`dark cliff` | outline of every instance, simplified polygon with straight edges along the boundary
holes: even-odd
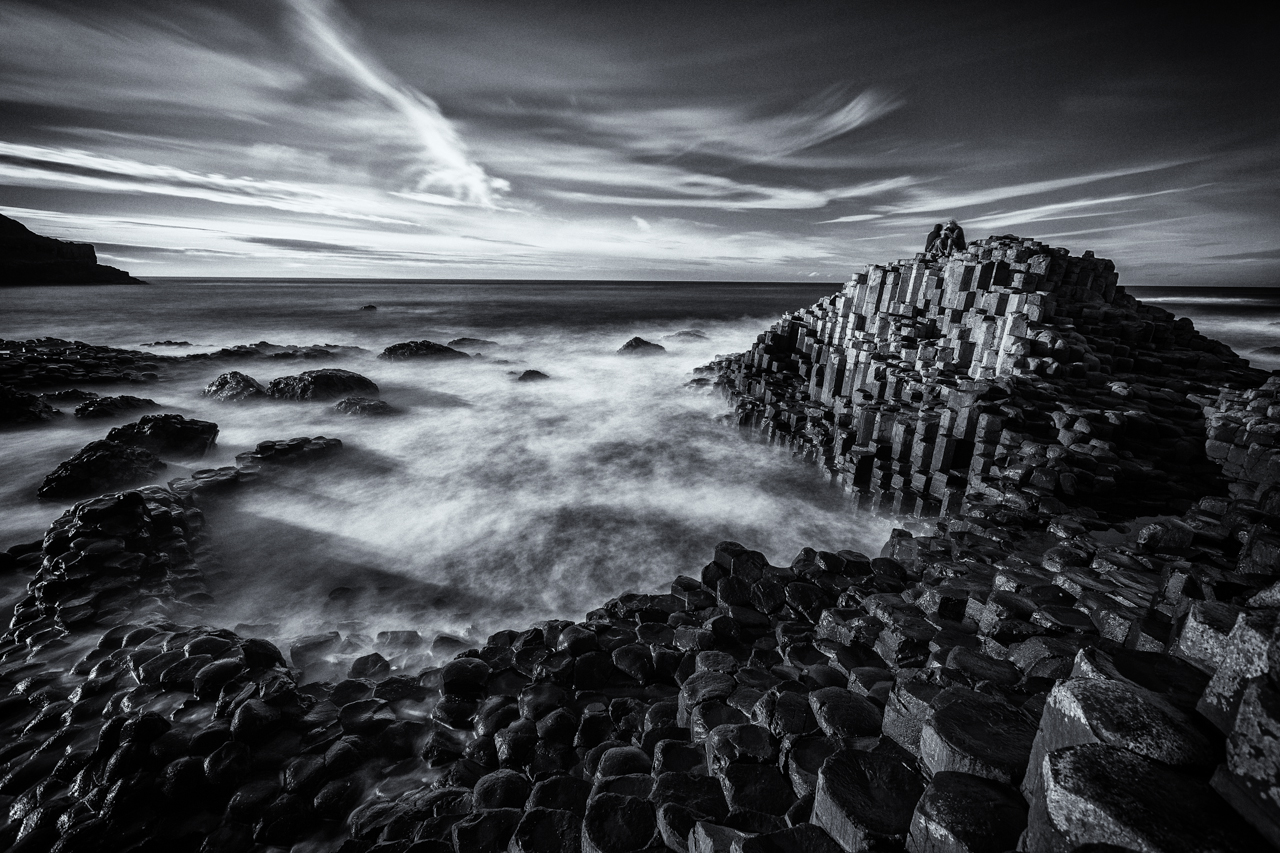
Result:
[[[71,284],[133,284],[142,283],[122,270],[98,263],[94,247],[89,244],[67,242],[35,234],[16,220],[0,215],[0,286]]]

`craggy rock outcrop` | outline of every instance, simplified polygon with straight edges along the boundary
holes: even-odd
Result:
[[[620,347],[617,351],[618,354],[634,355],[649,355],[661,353],[666,351],[664,347],[659,344],[653,343],[637,336],[629,340]]]
[[[427,340],[421,340],[395,344],[386,348],[377,358],[395,361],[413,359],[440,360],[453,360],[471,358],[468,354],[444,345]]]
[[[201,361],[207,360],[226,361],[265,359],[284,361],[301,360],[328,360],[340,355],[351,355],[365,352],[364,348],[331,344],[297,345],[279,345],[264,341],[253,344],[244,344],[223,348],[213,352],[187,355],[185,359]]]
[[[39,388],[52,386],[156,381],[161,364],[173,361],[171,357],[49,338],[24,341],[0,340],[0,382],[20,388]]]
[[[86,419],[110,418],[149,408],[155,408],[159,405],[154,400],[128,395],[97,397],[86,401],[77,406],[74,412],[75,418]]]
[[[109,440],[98,440],[88,444],[72,457],[58,465],[44,480],[36,495],[42,499],[55,499],[74,498],[129,486],[150,478],[167,466],[150,450]]]
[[[137,422],[113,428],[107,435],[107,440],[146,449],[156,453],[173,454],[181,456],[202,456],[214,446],[219,429],[216,423],[186,418],[177,414],[166,413],[144,416]]]
[[[457,349],[461,348],[478,349],[484,349],[500,346],[497,342],[489,340],[467,337],[463,337],[449,341],[447,346]]]
[[[89,244],[68,242],[35,234],[15,220],[0,214],[0,287],[7,286],[72,284],[143,284],[123,270],[97,263],[95,248]]]
[[[7,385],[0,385],[0,427],[37,424],[50,421],[62,413],[55,408],[39,396],[24,392]]]
[[[268,396],[267,391],[261,384],[251,377],[238,371],[230,371],[219,376],[207,385],[203,391],[203,395],[224,402],[238,402],[255,399],[264,399]]]
[[[352,396],[341,400],[333,406],[334,410],[342,414],[353,415],[367,415],[378,416],[395,414],[398,410],[385,401],[363,397]]]
[[[529,369],[524,371],[517,376],[517,381],[522,382],[537,382],[550,379],[550,376],[538,370]]]
[[[271,381],[267,387],[268,396],[275,399],[299,401],[321,401],[334,400],[349,396],[377,396],[379,392],[378,386],[367,378],[351,371],[332,368],[304,372],[298,375],[281,377]]]

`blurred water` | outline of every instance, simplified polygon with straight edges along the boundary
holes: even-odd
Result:
[[[747,441],[721,421],[726,402],[709,391],[684,388],[694,369],[718,353],[744,350],[781,312],[814,302],[831,287],[760,284],[467,284],[187,281],[142,288],[27,289],[1,292],[3,338],[57,336],[128,348],[159,339],[190,340],[194,348],[149,347],[174,354],[266,339],[278,343],[332,343],[364,347],[367,352],[320,363],[258,361],[226,366],[194,365],[166,372],[166,381],[146,388],[94,389],[152,396],[167,410],[219,423],[221,430],[215,454],[193,464],[171,463],[166,480],[197,467],[225,464],[260,440],[322,434],[342,438],[348,449],[333,464],[270,487],[243,492],[213,515],[211,527],[224,569],[213,576],[218,621],[276,622],[302,633],[347,618],[364,619],[378,629],[485,631],[554,616],[572,619],[624,591],[659,591],[678,573],[697,573],[719,539],[734,538],[785,564],[804,546],[877,550],[887,531],[885,522],[858,518],[812,467],[798,464],[787,451]],[[30,496],[45,472],[119,421],[82,422],[68,419],[0,437],[0,545],[35,538],[65,506],[37,503]],[[319,366],[345,367],[372,378],[401,415],[382,419],[342,416],[320,403],[217,404],[199,392],[220,370],[241,369],[261,381]],[[464,362],[384,362],[374,356],[390,343],[426,338],[442,343],[462,335],[493,340],[484,357]],[[614,352],[634,334],[665,345],[667,355],[628,358]],[[552,376],[548,382],[518,383],[514,377],[530,367]],[[689,327],[704,331],[706,340],[663,340]],[[338,588],[344,607],[329,600]]]
[[[223,463],[262,440],[315,434],[340,437],[348,449],[330,465],[244,492],[210,512],[212,535],[223,565],[210,575],[217,606],[212,622],[278,622],[282,634],[307,633],[354,618],[383,629],[484,633],[548,617],[575,618],[623,591],[659,591],[679,573],[696,574],[719,539],[736,539],[784,564],[803,546],[876,552],[887,533],[887,522],[858,516],[812,467],[800,464],[785,450],[748,441],[721,422],[726,402],[710,392],[685,388],[693,369],[720,353],[742,351],[783,312],[810,304],[831,291],[831,285],[626,283],[456,283],[172,280],[145,287],[0,290],[0,337],[23,339],[49,335],[129,348],[162,339],[189,340],[191,348],[149,347],[153,352],[176,354],[262,340],[292,344],[329,343],[363,347],[367,351],[320,363],[258,361],[170,370],[158,385],[93,391],[150,395],[168,410],[220,424],[219,448],[205,460],[172,463],[162,479]],[[0,546],[34,539],[67,505],[38,503],[31,495],[45,473],[84,444],[126,419],[84,422],[68,417],[53,425],[0,434]],[[215,404],[201,397],[201,388],[223,369],[241,369],[262,381],[322,365],[348,368],[372,378],[401,415],[383,419],[341,416],[324,403]],[[1199,328],[1234,345],[1241,354],[1280,342],[1280,291],[1220,292],[1134,288],[1134,294],[1195,318]],[[374,356],[389,344],[424,338],[441,342],[466,335],[498,343],[471,362],[383,362]],[[653,358],[624,357],[614,351],[634,334],[665,345],[669,353]],[[514,376],[531,367],[552,376],[546,383],[517,383]],[[707,340],[667,340],[663,337],[689,327],[703,330]]]

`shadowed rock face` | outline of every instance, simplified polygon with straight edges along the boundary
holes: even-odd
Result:
[[[98,263],[93,245],[63,241],[35,234],[15,220],[0,214],[0,286],[44,285],[51,284],[137,284],[142,283],[124,271]]]

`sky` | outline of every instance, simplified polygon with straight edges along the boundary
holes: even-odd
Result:
[[[0,0],[0,211],[44,234],[95,243],[101,259],[142,276],[768,280],[845,279],[862,265],[912,256],[935,221],[957,218],[970,239],[1010,233],[1116,259],[1123,284],[1278,285],[1280,279],[1280,77],[1266,30],[1222,5],[1197,20],[1143,4],[928,3],[472,0],[95,0],[83,2]]]

